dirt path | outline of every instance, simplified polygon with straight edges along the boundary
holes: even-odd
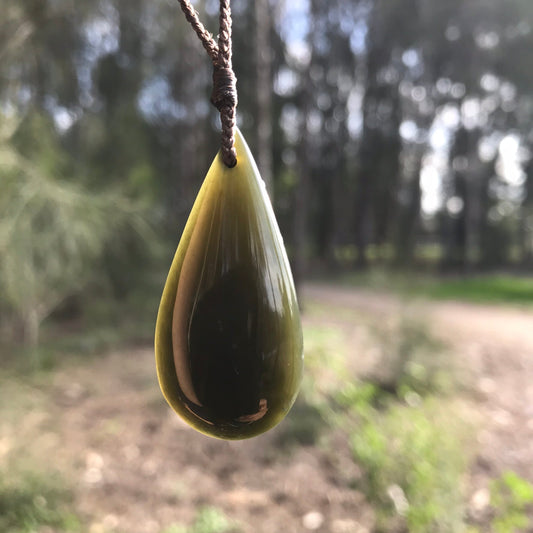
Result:
[[[16,422],[0,424],[0,444],[7,450],[21,445],[24,453],[37,453],[38,462],[49,461],[75,481],[76,507],[88,518],[88,533],[161,533],[172,523],[190,524],[202,506],[214,506],[238,523],[241,533],[306,533],[313,530],[325,533],[368,533],[372,526],[372,510],[354,484],[361,476],[345,438],[321,434],[311,445],[283,446],[291,426],[288,421],[262,436],[246,441],[229,443],[206,438],[185,425],[166,405],[156,383],[152,348],[147,348],[123,351],[62,367],[52,375],[53,382],[23,393],[28,397],[36,396],[32,408],[16,416]],[[481,416],[477,457],[472,473],[470,490],[474,507],[486,503],[488,482],[508,468],[533,481],[533,312],[500,307],[438,302],[408,302],[394,296],[312,283],[304,288],[304,300],[309,308],[303,319],[309,325],[335,325],[347,332],[347,341],[353,344],[357,358],[361,353],[363,329],[353,317],[367,318],[373,324],[416,308],[432,323],[433,332],[445,339],[471,377],[464,397]]]
[[[217,508],[238,525],[238,531],[244,533],[307,532],[309,523],[327,524],[330,533],[363,533],[367,531],[358,521],[369,524],[371,511],[360,492],[353,490],[349,483],[359,474],[346,442],[338,442],[339,457],[317,447],[287,447],[282,444],[287,425],[282,425],[254,439],[230,443],[209,438],[198,433],[183,422],[166,405],[155,382],[153,352],[147,349],[109,355],[102,359],[96,372],[90,367],[77,367],[57,374],[54,381],[54,405],[48,408],[47,416],[57,421],[61,445],[54,444],[54,461],[64,470],[76,464],[73,476],[77,481],[77,508],[93,520],[89,533],[161,533],[171,524],[191,524],[199,510],[206,506]]]
[[[473,400],[483,419],[483,428],[479,435],[479,453],[476,470],[479,477],[495,476],[504,469],[510,469],[533,481],[533,311],[502,306],[470,304],[459,302],[411,302],[389,295],[317,284],[305,286],[304,296],[309,299],[347,307],[353,310],[386,316],[392,313],[401,313],[406,306],[418,305],[432,325],[433,332],[451,344],[462,366],[472,373],[475,396]]]

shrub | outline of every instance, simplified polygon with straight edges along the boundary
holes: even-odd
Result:
[[[453,419],[436,400],[425,400],[418,408],[395,404],[383,411],[367,408],[361,418],[361,425],[351,436],[352,451],[356,460],[363,468],[366,474],[366,485],[364,489],[369,500],[376,508],[378,528],[384,531],[394,531],[394,524],[401,523],[412,533],[457,533],[463,529],[463,516],[464,512],[462,482],[468,463],[464,450],[465,426]]]
[[[368,378],[381,388],[387,391],[403,396],[409,392],[415,392],[422,395],[433,393],[447,392],[452,388],[453,380],[453,370],[447,357],[444,344],[433,336],[429,326],[422,317],[408,310],[396,319],[373,327],[373,332],[379,355],[375,365],[375,369]]]
[[[80,531],[80,523],[78,519],[69,509],[71,498],[71,493],[56,475],[42,472],[28,472],[0,471],[0,530],[4,533],[32,533],[45,526],[53,527],[55,531],[69,533]]]
[[[512,471],[507,471],[498,479],[493,481],[490,488],[491,502],[495,514],[492,524],[495,533],[513,533],[516,531],[526,531],[532,525],[527,513],[528,509],[532,507],[533,503],[533,484],[522,478]]]
[[[216,508],[207,506],[200,509],[197,514],[194,523],[189,527],[177,524],[174,524],[165,529],[162,533],[228,533],[237,531],[235,525],[225,516],[223,512]]]

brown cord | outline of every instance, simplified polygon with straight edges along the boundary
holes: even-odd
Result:
[[[223,162],[230,168],[236,165],[237,161],[234,145],[235,139],[235,122],[237,99],[236,80],[232,66],[232,26],[230,0],[220,0],[219,34],[218,45],[200,21],[197,13],[188,0],[178,0],[187,20],[196,32],[213,63],[213,89],[211,101],[220,113],[222,128],[221,150]]]

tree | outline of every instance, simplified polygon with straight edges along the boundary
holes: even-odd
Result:
[[[272,199],[273,194],[272,159],[273,155],[272,148],[272,63],[273,55],[271,48],[272,19],[270,9],[269,0],[255,0],[256,52],[256,78],[257,112],[256,124],[257,138],[257,164]]]
[[[412,45],[416,35],[418,16],[418,5],[416,0],[405,3],[392,3],[376,0],[369,15],[365,55],[365,89],[362,108],[363,120],[362,138],[360,142],[355,205],[355,237],[358,254],[357,259],[359,267],[367,266],[367,246],[372,241],[380,247],[389,240],[391,227],[395,214],[396,197],[401,171],[400,158],[402,146],[399,129],[403,119],[399,89],[403,68],[400,59],[403,51]]]
[[[66,297],[82,289],[93,276],[93,269],[104,250],[105,244],[115,237],[122,225],[131,224],[143,235],[146,228],[136,207],[117,193],[93,194],[78,185],[67,182],[62,176],[70,164],[57,145],[49,121],[44,117],[33,116],[30,123],[17,123],[16,119],[3,116],[0,143],[0,170],[2,177],[2,192],[0,199],[0,291],[16,312],[24,327],[24,337],[28,346],[35,350],[38,344],[40,324]],[[24,133],[33,137],[33,156],[30,160],[16,148],[15,138],[20,129],[26,129]]]

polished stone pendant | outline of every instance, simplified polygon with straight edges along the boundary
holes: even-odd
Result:
[[[241,134],[236,132],[237,165],[231,169],[225,166],[219,153],[210,168],[193,207],[171,266],[161,300],[156,326],[155,347],[158,377],[163,394],[173,409],[194,428],[205,434],[224,439],[243,439],[262,433],[277,424],[287,413],[295,400],[301,379],[303,364],[303,343],[299,312],[291,273],[283,243],[268,196],[252,156]]]

